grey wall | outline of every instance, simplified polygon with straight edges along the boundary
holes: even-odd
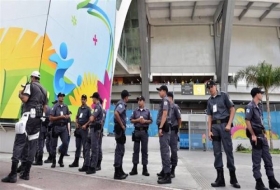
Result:
[[[249,65],[255,65],[265,60],[275,66],[280,66],[280,42],[277,36],[277,32],[276,27],[251,27],[237,26],[233,26],[232,39],[231,46],[230,61],[229,72],[232,73],[237,71]]]
[[[215,73],[215,68],[214,45],[213,38],[210,34],[210,26],[176,26],[174,27],[152,27],[151,36],[151,73]]]

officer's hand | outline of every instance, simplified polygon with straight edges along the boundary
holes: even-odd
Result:
[[[84,130],[86,130],[86,125],[83,125],[82,128]]]
[[[125,126],[123,125],[121,126],[124,131],[125,131]]]
[[[254,144],[257,145],[257,137],[254,135],[252,135],[252,141],[256,143]]]
[[[209,132],[209,140],[213,141],[212,140],[213,133],[211,132]]]
[[[69,115],[65,115],[65,119],[68,119],[69,117]]]
[[[225,128],[225,131],[230,131],[231,129],[231,125],[227,124]]]
[[[162,129],[159,129],[158,134],[159,132],[159,137],[163,136]]]

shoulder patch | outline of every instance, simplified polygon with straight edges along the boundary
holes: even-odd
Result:
[[[96,112],[99,110],[96,108],[95,111]]]
[[[123,108],[122,104],[119,104],[118,106],[119,108]]]
[[[164,105],[168,105],[168,102],[166,101],[164,101]]]
[[[246,110],[246,113],[250,113],[250,109],[248,107]]]

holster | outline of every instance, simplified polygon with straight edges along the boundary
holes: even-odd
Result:
[[[257,137],[257,145],[254,143],[256,142],[254,142],[250,139],[251,144],[253,149],[262,149],[263,145],[262,137]]]
[[[264,128],[256,127],[252,127],[253,130],[256,136],[263,134],[265,134],[265,132]],[[246,136],[250,139],[251,139],[251,135],[252,136],[249,130],[246,128]]]
[[[79,129],[75,129],[74,134],[75,137],[78,138],[82,138],[82,137],[79,132]]]
[[[135,132],[134,130],[132,133],[132,141],[135,142],[140,142],[140,138],[138,137],[136,137]]]
[[[94,130],[94,132],[99,131],[97,130],[101,130],[101,124],[97,123],[93,123],[95,124],[90,125],[90,128]]]
[[[170,124],[166,122],[165,122],[162,129],[164,132],[168,133],[170,129],[171,125],[172,124]],[[158,127],[159,127],[159,126],[158,125]]]
[[[39,104],[35,106],[36,116],[36,118],[40,118],[43,117],[43,106],[40,104]]]
[[[126,142],[126,138],[125,133],[119,124],[115,124],[114,126],[115,138],[116,142],[120,144],[125,144]]]
[[[176,134],[177,134],[179,130],[179,126],[172,126],[171,131],[172,129],[175,133]]]
[[[52,137],[54,138],[58,138],[59,134],[55,132],[55,128],[53,126],[52,131]]]
[[[215,141],[219,141],[220,142],[221,141],[221,137],[219,136],[212,136],[212,140]]]

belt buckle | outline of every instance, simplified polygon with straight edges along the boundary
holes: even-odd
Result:
[[[216,120],[217,125],[218,124],[221,124],[221,120]]]

